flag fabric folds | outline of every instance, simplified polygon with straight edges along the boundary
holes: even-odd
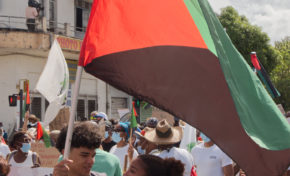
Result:
[[[157,0],[138,1],[134,0],[94,0],[88,26],[81,50],[79,64],[89,73],[101,79],[115,87],[164,110],[180,118],[201,131],[208,136],[246,172],[248,176],[274,176],[281,175],[290,163],[290,128],[285,118],[269,95],[256,75],[233,45],[212,9],[206,0]]]
[[[61,49],[56,39],[53,44],[49,53],[48,59],[44,69],[38,81],[36,86],[36,90],[40,92],[47,100],[50,103],[46,111],[43,124],[45,126],[49,125],[49,124],[57,115],[62,106],[65,104],[67,94],[69,86],[69,73],[66,61]]]
[[[37,128],[36,132],[37,130],[36,140],[41,140],[41,139],[43,140],[45,145],[47,148],[51,146],[51,140],[49,136],[43,127],[40,122],[37,122]]]

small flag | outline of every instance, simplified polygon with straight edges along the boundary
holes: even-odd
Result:
[[[45,130],[40,123],[39,121],[37,124],[37,131],[36,140],[41,140],[41,139],[43,140],[46,147],[49,148],[51,145],[51,141],[49,136]]]
[[[271,81],[266,71],[263,66],[260,62],[258,58],[257,57],[256,52],[251,52],[251,61],[257,72],[261,80],[264,84],[266,88],[272,97],[273,98],[279,97],[280,95],[280,94]]]
[[[30,106],[30,100],[29,85],[29,81],[27,80],[25,81],[26,87],[26,102],[25,111],[28,111]]]
[[[136,128],[137,126],[136,116],[138,116],[135,108],[135,103],[133,100],[132,104],[132,108],[131,123],[131,128]]]

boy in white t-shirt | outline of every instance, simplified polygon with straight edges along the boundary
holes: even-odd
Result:
[[[207,137],[202,133],[201,134],[201,138],[202,138],[204,142],[198,145],[193,148],[191,154],[192,154],[197,173],[198,176],[232,176],[234,175],[233,166],[233,161],[217,146]]]

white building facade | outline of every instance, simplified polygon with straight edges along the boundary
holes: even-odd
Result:
[[[14,94],[18,94],[20,89],[23,89],[24,80],[28,80],[30,85],[31,106],[31,110],[38,118],[43,119],[48,103],[34,88],[45,65],[52,42],[57,39],[62,49],[68,65],[70,73],[70,80],[71,92],[73,90],[78,59],[82,41],[86,28],[92,3],[92,1],[86,0],[38,0],[43,5],[44,9],[40,11],[36,24],[37,24],[36,31],[30,33],[27,29],[25,14],[25,9],[28,5],[28,0],[5,0],[0,2],[0,115],[0,122],[2,122],[6,131],[11,132],[19,120],[19,102],[17,107],[9,107],[8,96]],[[110,118],[119,118],[117,111],[120,108],[130,108],[132,97],[123,92],[119,91],[100,80],[84,72],[83,72],[80,89],[80,95],[78,99],[77,115],[76,119],[79,120],[88,118],[93,110],[101,111],[107,113]]]

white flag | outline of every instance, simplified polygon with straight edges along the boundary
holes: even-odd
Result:
[[[62,106],[65,105],[65,102],[69,86],[69,73],[66,61],[61,49],[56,39],[53,44],[49,53],[47,62],[43,71],[37,83],[36,88],[47,100],[50,103],[46,111],[44,119],[44,126],[47,126],[57,115]]]
[[[183,135],[183,137],[180,144],[180,148],[182,148],[188,150],[190,153],[192,149],[196,144],[196,129],[188,124],[186,123],[187,124],[183,127],[184,133],[185,134],[187,135]]]

